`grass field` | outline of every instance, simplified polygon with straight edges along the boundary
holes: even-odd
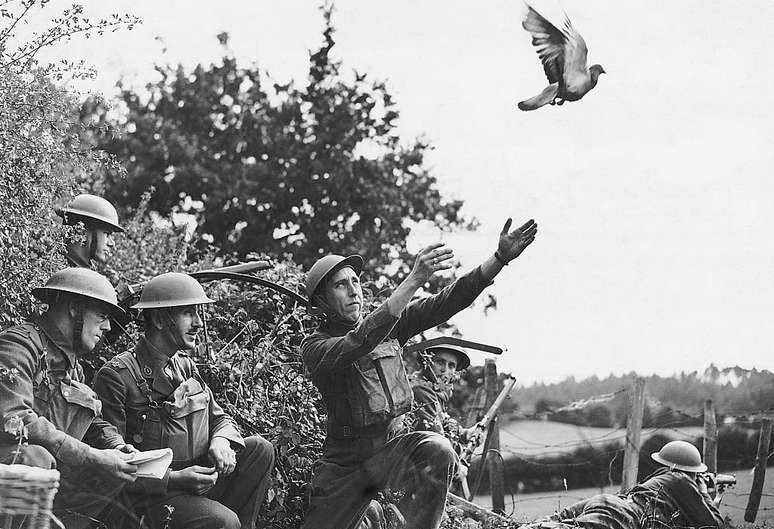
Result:
[[[774,527],[774,467],[768,469],[764,486],[764,490],[755,524],[749,524],[743,521],[743,517],[752,483],[751,469],[744,469],[735,472],[738,482],[736,486],[730,489],[724,494],[720,509],[722,514],[730,516],[734,527],[747,529],[749,528]],[[597,488],[527,494],[507,495],[505,499],[505,511],[518,521],[530,521],[550,514],[559,508],[565,507],[577,501],[594,495],[602,491]],[[483,507],[491,508],[491,496],[477,496],[473,502]],[[618,488],[608,488],[604,492],[618,493]]]
[[[500,424],[500,436],[501,450],[504,456],[515,453],[525,456],[545,455],[551,453],[570,451],[585,445],[597,445],[612,442],[623,444],[626,433],[626,428],[613,429],[578,426],[548,421],[516,420]],[[657,432],[675,439],[692,440],[698,436],[702,435],[702,427],[682,427],[680,428],[647,428],[642,431],[643,440]]]

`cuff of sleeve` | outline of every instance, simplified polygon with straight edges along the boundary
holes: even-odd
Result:
[[[245,447],[245,443],[243,438],[238,432],[234,431],[235,432],[220,432],[217,434],[212,436],[212,440],[218,437],[228,440],[231,444],[233,449],[235,449],[234,445],[238,446],[239,451]]]
[[[149,495],[156,495],[160,496],[164,495],[168,492],[170,472],[172,471],[168,468],[163,478],[158,479],[147,477],[140,477],[133,483],[129,486],[128,490],[135,491]]]
[[[484,276],[483,271],[480,265],[473,271],[474,288],[480,292],[486,288],[494,283],[494,279],[488,279]]]
[[[88,453],[91,449],[89,446],[65,434],[63,438],[55,443],[52,453],[57,460],[64,462],[72,466],[86,463]]]

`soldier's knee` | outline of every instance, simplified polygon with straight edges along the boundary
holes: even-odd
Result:
[[[22,464],[47,469],[52,469],[56,468],[56,460],[54,457],[48,450],[41,446],[37,445],[29,445],[20,447],[20,452],[16,462]]]
[[[439,434],[431,433],[428,439],[426,440],[428,451],[432,452],[433,459],[446,462],[450,464],[456,463],[457,459],[457,456],[449,440],[445,437]]]
[[[274,459],[274,448],[272,444],[261,436],[256,435],[245,438],[245,455],[252,458],[259,459],[266,459],[270,465],[273,465]]]
[[[237,514],[230,509],[225,507],[212,514],[210,527],[214,529],[241,529],[241,522]]]

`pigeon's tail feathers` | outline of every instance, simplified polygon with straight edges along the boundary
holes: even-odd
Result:
[[[551,102],[557,96],[558,88],[558,83],[552,83],[539,94],[518,104],[518,108],[523,111],[528,111],[537,109]]]

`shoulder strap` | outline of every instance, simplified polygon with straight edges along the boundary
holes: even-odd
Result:
[[[152,392],[146,380],[141,373],[139,364],[133,353],[129,352],[125,352],[114,357],[112,360],[119,363],[127,369],[132,377],[141,393],[145,396],[151,406],[156,406],[157,404],[152,397]]]
[[[38,339],[40,343],[40,355],[37,360],[38,364],[36,374],[33,381],[33,387],[34,389],[40,386],[40,384],[44,382],[48,383],[48,371],[49,367],[48,348],[48,338],[37,323],[24,324],[28,329],[27,334],[31,339],[31,333],[34,332],[38,335]]]

